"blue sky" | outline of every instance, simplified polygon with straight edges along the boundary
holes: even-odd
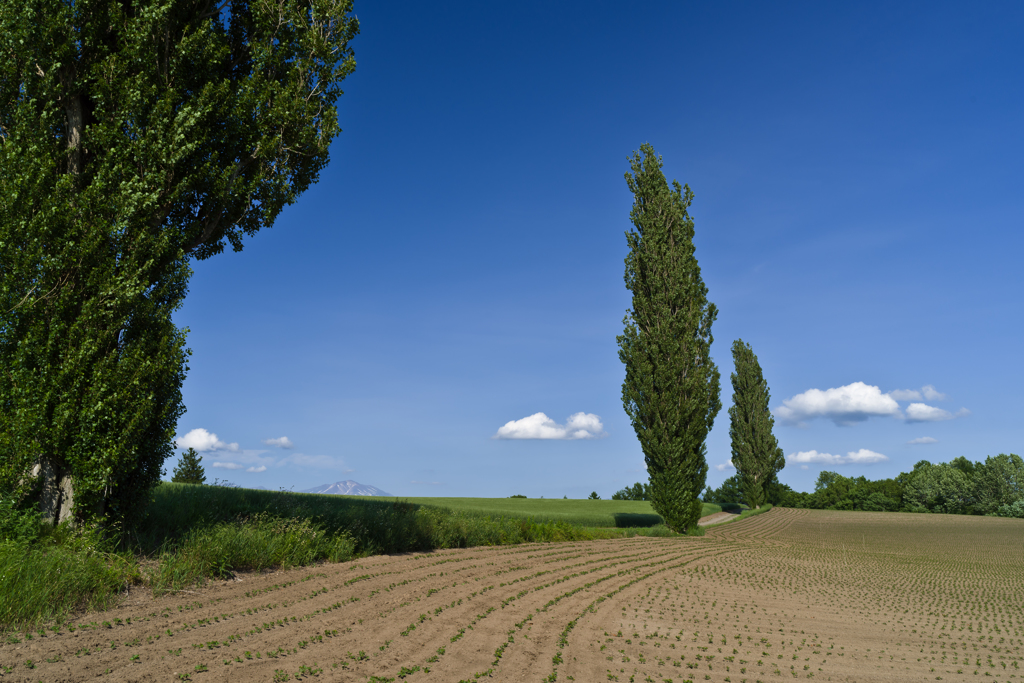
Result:
[[[201,446],[208,475],[243,485],[300,490],[348,478],[407,496],[607,496],[646,476],[642,453],[619,400],[623,371],[614,342],[631,299],[622,280],[631,197],[623,180],[629,153],[649,141],[663,158],[665,173],[694,189],[697,256],[718,315],[713,353],[723,375],[723,407],[708,441],[711,486],[728,477],[731,344],[738,336],[752,345],[770,385],[780,444],[790,459],[780,478],[798,490],[809,490],[822,468],[877,479],[910,469],[916,461],[1024,452],[1021,410],[1024,218],[1024,7],[1015,3],[776,4],[618,3],[405,3],[356,1],[362,32],[353,45],[359,65],[338,105],[343,128],[320,181],[241,251],[196,263],[188,299],[176,322],[189,328],[190,364],[179,436]],[[507,426],[502,435],[592,438],[494,438],[505,425],[541,413],[551,418]]]

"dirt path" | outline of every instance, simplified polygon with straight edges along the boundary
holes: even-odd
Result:
[[[197,592],[154,599],[139,593],[111,612],[86,615],[75,629],[0,645],[0,681],[209,681],[266,682],[312,678],[334,681],[473,681],[486,677],[507,681],[699,680],[755,683],[786,668],[786,677],[847,680],[845,665],[858,660],[836,656],[798,662],[803,668],[782,667],[774,653],[794,655],[801,639],[812,638],[817,649],[842,636],[846,647],[892,648],[859,607],[848,614],[822,602],[818,588],[792,595],[780,593],[777,573],[759,578],[746,570],[753,555],[765,562],[790,562],[795,540],[819,527],[807,524],[807,511],[777,510],[709,530],[706,537],[647,538],[459,550],[369,558],[349,563],[291,570],[215,584]],[[832,570],[812,554],[799,555],[802,569],[817,578]],[[908,632],[900,639],[913,649],[922,637]],[[919,664],[911,668],[916,681],[929,672]],[[874,680],[862,666],[855,680]]]
[[[724,522],[734,519],[741,513],[737,512],[733,512],[723,511],[703,517],[698,520],[698,526],[707,526]]]

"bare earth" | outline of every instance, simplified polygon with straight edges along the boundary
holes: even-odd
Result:
[[[767,513],[710,529],[704,538],[636,539],[460,550],[369,558],[349,563],[246,576],[190,593],[154,598],[139,590],[110,612],[82,615],[78,628],[0,645],[0,681],[267,681],[290,680],[456,682],[488,677],[506,681],[625,681],[755,683],[793,679],[828,681],[1020,680],[1024,624],[1024,525],[1019,520],[946,516],[774,509]]]
[[[735,519],[739,513],[737,512],[727,512],[723,511],[700,518],[698,522],[698,526],[707,526],[721,523]]]

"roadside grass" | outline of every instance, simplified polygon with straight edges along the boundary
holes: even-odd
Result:
[[[8,539],[0,542],[0,631],[16,626],[26,628],[60,620],[77,611],[104,609],[112,604],[121,590],[141,579],[137,560],[131,553],[110,551],[94,533],[72,533],[65,526],[57,529],[42,529],[36,539]]]
[[[337,562],[368,555],[492,545],[647,536],[675,536],[644,501],[545,500],[499,499],[390,499],[309,494],[165,483],[156,488],[146,517],[116,544],[96,531],[71,531],[64,527],[54,529],[40,522],[37,513],[0,508],[0,551],[0,630],[39,628],[62,621],[79,612],[105,608],[114,602],[118,594],[133,584],[145,583],[158,595],[199,585],[212,577],[229,578],[234,572],[306,565],[321,561]],[[720,510],[718,506],[705,506],[704,515]]]

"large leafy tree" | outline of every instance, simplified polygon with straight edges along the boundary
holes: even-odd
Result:
[[[1024,497],[1024,459],[1015,454],[1000,454],[994,457],[988,456],[983,464],[979,463],[974,472],[973,483],[976,512],[980,514],[992,514],[997,512],[1001,506],[1011,504]],[[955,465],[956,461],[949,463]]]
[[[620,358],[626,369],[621,398],[642,447],[649,475],[652,506],[670,528],[680,531],[696,526],[703,505],[699,499],[707,476],[706,437],[720,408],[720,374],[710,355],[711,327],[717,316],[717,308],[707,300],[707,292],[694,251],[694,223],[688,212],[694,193],[674,180],[671,187],[662,172],[662,160],[647,143],[630,158],[631,172],[625,176],[634,201],[630,216],[634,229],[626,233],[629,252],[625,260],[625,284],[632,293],[632,306],[624,320],[624,333],[617,338]]]
[[[328,160],[328,146],[339,130],[335,105],[342,81],[356,66],[348,43],[359,30],[348,0],[74,0],[29,0],[0,4],[0,488],[39,497],[46,516],[54,520],[95,518],[130,521],[160,476],[182,409],[180,388],[187,368],[184,333],[171,322],[187,291],[191,259],[205,259],[272,224],[280,211],[313,183]]]
[[[733,391],[733,404],[729,409],[732,462],[739,476],[747,504],[756,509],[766,502],[769,488],[785,464],[784,455],[773,433],[774,421],[769,405],[770,392],[757,358],[749,344],[738,339],[733,343],[732,350],[735,369],[731,376]]]
[[[953,465],[944,463],[933,465],[924,460],[916,464],[910,478],[904,488],[904,505],[907,510],[916,512],[927,511],[952,514],[967,514],[972,510],[975,502],[972,483],[969,477],[959,468]]]

